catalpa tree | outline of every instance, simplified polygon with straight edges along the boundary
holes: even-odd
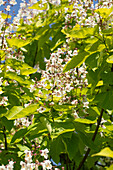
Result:
[[[20,3],[20,8],[16,16],[11,13],[12,8],[19,3],[15,0],[11,0],[5,1],[1,0],[0,5],[5,8],[0,14],[0,33],[1,37],[0,42],[0,129],[0,169],[3,170],[28,170],[37,169],[71,170],[108,169],[113,169],[113,146],[112,137],[113,126],[112,122],[113,118],[113,88],[113,48],[113,12],[112,1],[99,1],[96,5],[90,0],[81,1],[83,0],[29,0],[29,2],[24,0]]]

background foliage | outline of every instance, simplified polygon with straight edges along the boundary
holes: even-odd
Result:
[[[49,169],[57,167],[60,169],[74,170],[75,169],[112,169],[113,153],[113,144],[112,140],[113,122],[112,124],[113,116],[113,79],[113,41],[112,10],[113,12],[112,2],[105,2],[101,1],[94,7],[92,1],[69,1],[65,0],[59,1],[46,1],[42,1],[34,2],[30,1],[29,4],[23,3],[20,13],[23,12],[23,17],[19,17],[17,24],[15,20],[13,24],[8,24],[10,16],[7,9],[8,14],[2,13],[1,16],[3,23],[1,29],[0,72],[0,149],[0,162],[1,166],[6,165],[11,158],[17,162],[13,165],[16,170],[25,168],[27,161],[23,166],[19,163],[24,160],[25,150],[32,151],[33,166],[29,165],[31,169],[42,169]],[[44,156],[45,160],[41,157],[45,148],[48,148]],[[50,160],[52,165],[46,165],[47,158]],[[32,152],[28,152],[29,156]],[[26,18],[26,13],[29,14]]]

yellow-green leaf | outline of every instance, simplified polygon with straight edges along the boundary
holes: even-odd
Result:
[[[95,156],[102,156],[109,157],[113,158],[113,151],[108,147],[107,147],[103,149],[98,153],[94,154],[93,153],[92,157]]]
[[[77,122],[87,124],[93,124],[97,122],[97,120],[91,121],[93,120],[85,119],[78,118],[74,120],[76,121],[74,122]]]
[[[11,16],[4,13],[2,13],[1,16],[3,19],[11,18]]]
[[[27,116],[28,116],[36,111],[39,107],[39,105],[37,104],[32,104],[28,106],[29,107],[24,108],[21,106],[15,106],[8,111],[7,116],[6,116],[8,120],[11,120],[21,118]]]
[[[89,55],[89,53],[87,52],[80,52],[78,55],[74,56],[73,57],[65,66],[63,71],[65,72],[69,70],[70,69],[74,69],[72,68],[77,67],[81,65],[86,59]]]
[[[108,57],[106,61],[109,63],[113,63],[113,56],[112,54],[109,58]]]
[[[106,169],[108,170],[113,170],[113,163],[111,166]]]
[[[111,9],[105,8],[101,8],[94,11],[98,13],[99,13],[101,17],[106,18],[110,15],[113,10],[113,7],[109,8]]]
[[[15,38],[11,38],[13,39],[6,39],[6,40],[10,47],[17,46],[15,47],[20,48],[24,46],[25,46],[31,42],[32,41],[28,39],[26,40],[19,39]]]
[[[31,68],[29,69],[22,69],[21,72],[22,75],[28,75],[36,72],[37,70],[38,69]]]
[[[37,2],[37,3],[30,7],[28,8],[31,9],[44,10],[48,9],[47,8],[47,3],[43,4],[40,3],[39,5],[39,2]]]

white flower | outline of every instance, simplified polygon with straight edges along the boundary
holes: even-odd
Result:
[[[73,105],[77,105],[78,104],[78,100],[76,100],[78,99],[74,100],[70,103]]]
[[[83,107],[89,108],[88,104],[89,106],[89,102],[87,101],[82,103],[84,104]]]
[[[77,113],[75,109],[74,114],[75,119],[79,118],[78,114]]]
[[[8,97],[4,96],[3,99],[4,101],[8,101]]]
[[[16,5],[18,3],[14,0],[11,0],[10,3],[12,5]]]
[[[10,71],[13,72],[15,71],[9,66],[6,67],[6,72]]]
[[[30,0],[31,5],[33,3],[37,3],[37,0]]]
[[[48,154],[46,154],[50,152],[49,151],[47,148],[43,150],[41,150],[41,156],[45,156],[44,157],[46,160],[48,158]]]
[[[4,1],[2,0],[0,0],[0,6],[4,4]]]
[[[0,87],[2,85],[3,77],[1,77],[0,80]]]
[[[34,92],[32,91],[36,90],[34,86],[34,85],[31,84],[30,87],[30,92]]]
[[[24,151],[25,155],[25,161],[28,163],[32,162],[32,156],[31,151],[26,150]]]
[[[52,168],[51,162],[48,160],[46,160],[42,163],[41,163],[43,167],[43,170],[50,169]]]
[[[8,5],[7,6],[6,11],[10,11],[10,7],[12,6]]]
[[[13,170],[13,166],[12,166],[8,164],[6,170]]]
[[[54,5],[60,5],[61,1],[59,0],[50,0],[48,1]]]
[[[33,163],[27,163],[27,170],[33,170],[35,168],[35,164]]]
[[[22,161],[20,162],[21,168],[21,170],[26,170],[26,163]]]
[[[9,161],[9,165],[13,166],[14,164],[14,162],[13,161]]]
[[[73,53],[73,55],[77,55],[78,54],[77,50],[74,50]]]
[[[42,105],[39,109],[36,110],[40,113],[43,113],[46,109],[46,107],[45,109]]]
[[[25,108],[29,106],[30,104],[29,102],[28,104],[24,104],[24,106]]]
[[[6,170],[5,166],[3,164],[1,167],[0,165],[0,170]]]

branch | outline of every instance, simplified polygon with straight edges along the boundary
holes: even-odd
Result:
[[[3,130],[3,132],[5,140],[5,150],[8,150],[7,146],[7,142],[6,133],[5,134],[6,130],[4,125]]]
[[[36,63],[35,64],[36,60],[36,59],[38,51],[38,46],[37,44],[35,55],[33,63],[33,67],[34,67]]]
[[[99,127],[99,126],[101,122],[102,117],[104,110],[105,109],[102,109],[100,115],[98,119],[97,126],[95,130],[95,132],[92,138],[92,141],[94,141],[96,137]],[[79,170],[80,170],[88,156],[91,149],[89,147],[83,159],[80,163],[78,168],[76,169]]]

